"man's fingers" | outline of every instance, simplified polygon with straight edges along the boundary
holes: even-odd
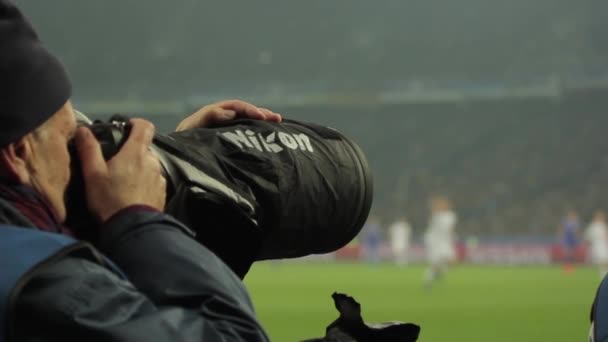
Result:
[[[235,111],[239,117],[247,117],[247,118],[263,120],[266,119],[266,115],[261,109],[256,106],[244,101],[238,100],[227,100],[229,101],[224,101],[217,103],[221,108]]]
[[[282,121],[282,117],[281,114],[277,113],[274,112],[269,109],[260,107],[258,108],[265,114],[266,118],[266,120],[276,122],[280,122]]]
[[[267,108],[259,107],[244,101],[238,100],[229,100],[227,101],[223,101],[218,103],[218,107],[219,106],[225,109],[230,109],[236,111],[238,117],[256,119],[277,122],[282,122],[282,116],[278,113],[276,113]]]
[[[160,160],[158,153],[154,150],[150,148],[147,152],[146,158],[150,159],[149,160],[149,164],[151,165],[151,170],[153,170],[158,173],[161,174],[162,168]]]
[[[244,101],[234,99],[222,101],[203,107],[180,122],[175,131],[181,131],[193,128],[202,127],[208,127],[215,123],[227,121],[237,118],[243,118],[276,122],[281,122],[282,118],[280,114],[273,112],[266,108],[261,108]]]
[[[81,126],[76,130],[75,140],[79,158],[81,162],[81,168],[84,179],[88,179],[96,174],[103,174],[107,173],[107,166],[102,154],[101,148],[97,140],[88,128]]]
[[[128,138],[124,145],[119,152],[125,151],[139,153],[144,150],[147,150],[151,144],[154,137],[155,132],[155,128],[153,124],[147,120],[139,119],[130,119],[131,126],[131,130]]]
[[[200,127],[206,127],[210,126],[214,122],[220,122],[230,120],[235,118],[236,114],[234,110],[229,109],[225,109],[220,106],[216,105],[209,105],[200,109],[196,112],[189,116],[178,124],[176,131],[181,131],[193,128]]]

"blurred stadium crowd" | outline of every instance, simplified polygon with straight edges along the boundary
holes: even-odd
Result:
[[[459,218],[456,231],[463,236],[470,234],[481,236],[520,235],[543,238],[555,236],[561,217],[567,208],[573,208],[579,212],[584,223],[591,218],[592,212],[597,209],[608,209],[608,197],[601,186],[608,180],[608,160],[604,154],[608,145],[605,132],[608,118],[605,114],[606,102],[601,94],[571,94],[562,99],[501,100],[440,104],[385,106],[377,108],[352,108],[334,109],[329,114],[321,109],[309,108],[287,111],[287,113],[336,126],[355,137],[367,153],[375,176],[375,213],[388,223],[400,215],[405,215],[412,225],[414,235],[421,234],[428,223],[430,195],[443,194],[450,198]]]
[[[22,3],[48,44],[59,53],[73,75],[79,90],[77,98],[113,98],[126,96],[152,99],[174,99],[202,93],[221,92],[229,95],[287,90],[293,93],[384,89],[400,86],[411,81],[440,85],[490,87],[497,81],[518,83],[547,78],[596,77],[599,72],[604,72],[608,48],[604,25],[608,5],[601,1],[538,0],[532,3],[525,0],[500,1],[468,0],[449,2],[388,0],[380,4],[363,0],[289,2],[269,0],[262,6],[256,3],[183,0],[176,2],[149,0],[144,7],[140,1],[110,0],[94,3],[66,0],[49,2],[26,2]],[[59,15],[68,25],[57,25],[53,15]]]

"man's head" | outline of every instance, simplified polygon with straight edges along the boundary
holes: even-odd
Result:
[[[2,180],[31,186],[47,199],[61,219],[65,219],[65,207],[63,203],[63,195],[69,179],[69,157],[67,142],[76,132],[74,115],[69,99],[71,95],[71,86],[69,78],[60,61],[43,46],[31,25],[14,4],[7,0],[0,0],[0,166],[0,176]]]

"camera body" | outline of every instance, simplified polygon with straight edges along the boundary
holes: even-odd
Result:
[[[319,125],[291,120],[275,123],[257,120],[238,119],[210,128],[199,128],[167,134],[156,134],[151,146],[158,154],[167,183],[167,204],[164,211],[183,222],[196,233],[196,239],[215,253],[239,275],[244,277],[252,262],[257,260],[291,258],[334,251],[351,241],[362,228],[371,207],[373,189],[371,173],[364,154],[354,142],[336,130]],[[82,238],[95,241],[95,229],[86,228],[94,224],[87,208],[77,158],[74,156],[73,179],[68,189],[68,226],[75,227]],[[114,117],[108,122],[91,123],[89,127],[100,142],[105,158],[109,159],[119,151],[129,132],[128,117]]]

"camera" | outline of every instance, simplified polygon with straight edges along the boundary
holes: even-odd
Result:
[[[259,260],[292,258],[335,251],[350,242],[360,231],[370,211],[373,195],[372,175],[364,153],[351,139],[334,129],[316,124],[286,119],[279,123],[246,119],[237,119],[208,128],[198,128],[166,134],[156,133],[151,146],[158,154],[167,183],[167,198],[165,211],[185,224],[196,233],[196,239],[216,254],[242,278],[253,262]],[[95,242],[95,223],[87,209],[79,162],[72,145],[73,176],[66,197],[68,212],[66,224],[76,230],[80,238]],[[91,122],[81,115],[78,122],[88,126],[99,141],[106,160],[116,154],[128,137],[130,126],[127,116],[115,116],[106,122]]]

